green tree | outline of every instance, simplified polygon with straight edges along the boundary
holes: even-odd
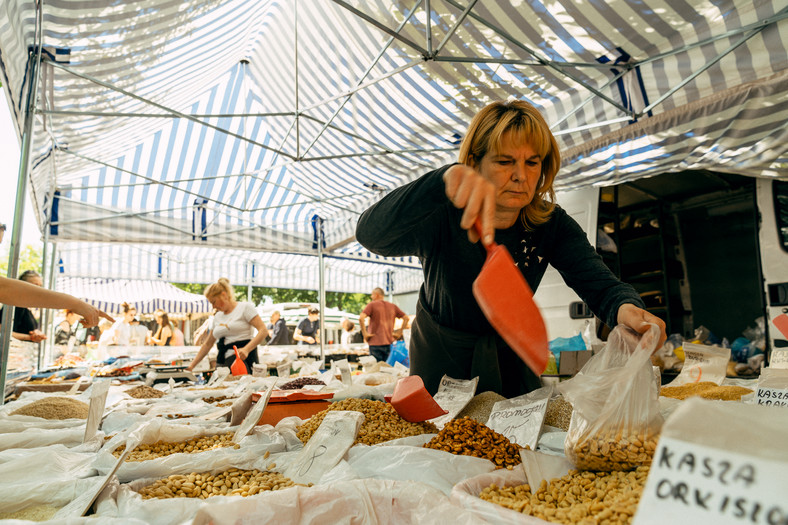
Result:
[[[28,244],[20,252],[18,275],[27,270],[33,270],[42,274],[42,247]],[[4,277],[8,272],[8,266],[10,255],[10,247],[5,247],[0,263],[0,271]]]

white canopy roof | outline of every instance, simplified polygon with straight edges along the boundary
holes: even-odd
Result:
[[[34,0],[6,0],[0,7],[0,74],[21,130],[27,91],[37,77],[27,50],[44,50],[38,86],[30,184],[39,224],[62,249],[64,275],[117,275],[116,243],[131,244],[126,276],[158,278],[162,251],[172,281],[211,281],[230,272],[231,263],[206,267],[240,254],[240,265],[280,268],[264,278],[297,288],[307,273],[310,289],[317,285],[310,261],[317,249],[315,218],[323,222],[326,253],[365,258],[369,255],[352,242],[358,214],[386,192],[456,158],[456,148],[471,116],[489,101],[517,97],[529,100],[542,110],[558,138],[564,161],[556,183],[560,190],[592,184],[608,185],[669,171],[704,169],[767,177],[785,176],[788,136],[788,8],[783,0],[662,0],[590,2],[555,0],[549,2],[452,0],[369,2],[317,0],[143,0],[102,4],[82,1],[45,2],[37,14]],[[64,241],[103,242],[81,258]],[[327,287],[360,292],[354,276]],[[355,262],[336,261],[337,272],[357,273]],[[418,287],[407,278],[397,292]],[[287,253],[270,259],[260,251]],[[414,261],[384,261],[406,266]]]

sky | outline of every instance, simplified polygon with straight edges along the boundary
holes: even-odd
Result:
[[[9,109],[9,104],[4,89],[0,87],[0,179],[2,183],[0,193],[0,223],[6,224],[7,228],[0,251],[0,256],[4,257],[9,247],[13,226],[19,166],[20,144],[17,138]],[[32,204],[28,194],[25,201],[25,212],[23,220],[21,243],[22,248],[29,244],[38,247],[42,246],[40,234],[31,208]]]

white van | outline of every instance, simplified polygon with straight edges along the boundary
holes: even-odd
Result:
[[[747,177],[725,173],[699,170],[669,173],[609,187],[591,187],[558,194],[558,203],[579,222],[609,267],[624,281],[633,285],[641,295],[649,310],[666,321],[668,334],[677,333],[689,339],[697,327],[704,326],[719,339],[726,338],[731,342],[763,316],[769,348],[787,347],[788,341],[768,320],[788,311],[788,181]],[[550,339],[573,336],[582,331],[590,320],[599,334],[600,322],[565,284],[556,270],[550,267],[534,297],[545,318]]]

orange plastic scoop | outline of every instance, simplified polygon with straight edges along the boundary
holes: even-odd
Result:
[[[390,402],[392,406],[403,419],[410,422],[420,422],[444,415],[448,412],[442,409],[426,389],[420,376],[408,376],[398,380],[395,386]]]
[[[540,375],[546,370],[549,354],[549,348],[546,330],[542,316],[533,299],[533,293],[505,246],[493,242],[487,247],[487,256],[481,271],[473,284],[473,293],[482,311],[497,332],[535,374]],[[473,224],[481,238],[481,226],[478,220]]]
[[[236,356],[236,360],[232,364],[230,368],[231,372],[233,376],[248,375],[247,367],[241,358],[235,345],[233,346]]]

